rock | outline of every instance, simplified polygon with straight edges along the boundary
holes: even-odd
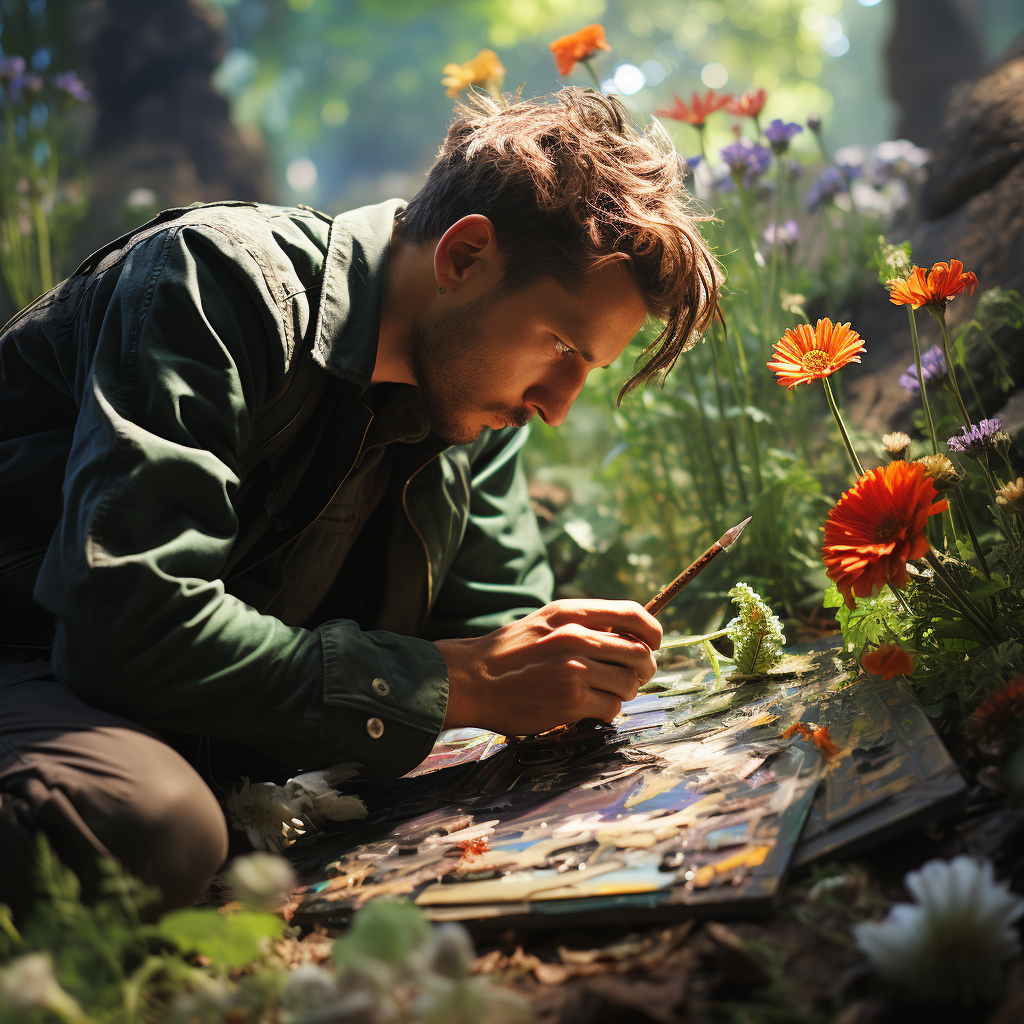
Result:
[[[217,92],[211,77],[225,52],[226,34],[223,13],[200,0],[161,0],[159,4],[138,3],[133,0],[101,0],[91,17],[82,44],[91,72],[88,77],[98,108],[89,161],[93,195],[89,215],[75,237],[73,260],[83,257],[121,231],[127,230],[163,208],[224,199],[272,201],[276,194],[259,134],[242,130],[232,122],[229,102]]]
[[[1024,157],[1024,34],[1015,42],[995,67],[972,85],[960,92],[948,109],[934,144],[929,176],[922,191],[922,213],[930,219],[946,215],[980,193],[993,187]]]

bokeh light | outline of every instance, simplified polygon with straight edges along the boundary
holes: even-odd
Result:
[[[285,177],[290,188],[297,192],[306,192],[315,187],[318,179],[318,172],[316,164],[307,157],[298,157],[291,160],[286,167]]]
[[[721,89],[728,83],[729,77],[729,73],[725,66],[716,62],[711,62],[704,65],[701,70],[700,75],[701,80],[709,89]]]
[[[646,76],[640,68],[631,63],[622,63],[616,67],[612,79],[617,91],[624,95],[632,95],[643,89],[646,83]]]

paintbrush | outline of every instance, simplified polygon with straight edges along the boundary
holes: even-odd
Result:
[[[725,551],[736,541],[753,517],[748,518],[727,531],[678,576],[645,605],[645,610],[656,616],[671,602],[674,597],[721,553]]]

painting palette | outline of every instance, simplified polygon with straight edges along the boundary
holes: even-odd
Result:
[[[532,737],[508,738],[472,729],[443,734],[425,763],[394,783],[348,783],[368,804],[366,820],[298,844],[290,852],[303,877],[317,879],[303,891],[296,917],[340,922],[371,898],[410,898],[431,918],[505,927],[567,926],[705,915],[744,916],[771,911],[795,852],[802,862],[839,849],[873,829],[912,819],[936,794],[921,794],[922,781],[947,780],[948,757],[914,700],[895,685],[852,680],[828,651],[789,657],[769,676],[717,682],[709,667],[660,672],[610,725],[591,721]],[[838,752],[826,758],[812,742],[783,735],[800,722],[828,725]]]

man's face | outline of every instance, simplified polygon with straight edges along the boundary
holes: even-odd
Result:
[[[631,279],[625,261],[615,261],[593,269],[574,293],[549,278],[540,278],[513,292],[498,286],[465,303],[454,302],[417,320],[413,329],[412,367],[434,431],[451,445],[472,442],[485,427],[523,426],[537,414],[549,425],[560,425],[592,369],[613,363],[646,320],[646,308],[641,293]]]

